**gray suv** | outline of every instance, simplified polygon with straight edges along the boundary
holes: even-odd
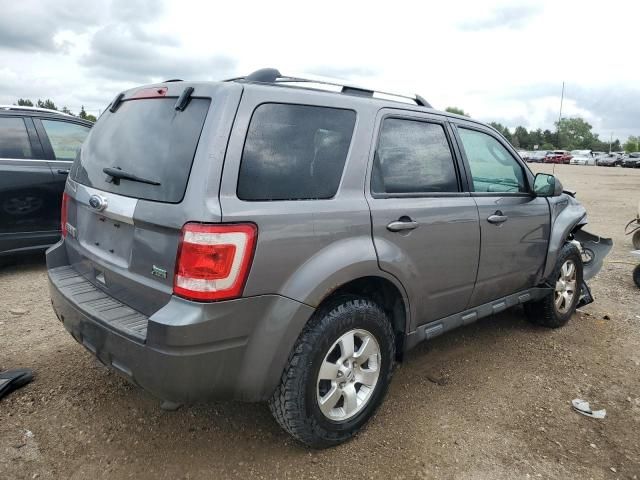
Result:
[[[298,440],[312,447],[326,447],[348,440],[366,423],[384,398],[396,362],[417,343],[521,303],[532,322],[553,328],[565,325],[579,304],[591,301],[585,280],[597,272],[612,243],[585,233],[586,211],[551,175],[533,175],[508,142],[491,127],[468,118],[436,111],[423,98],[383,94],[367,88],[285,76],[271,68],[220,83],[171,81],[121,92],[94,125],[69,173],[62,209],[62,240],[46,252],[51,295],[56,315],[73,337],[105,364],[162,400],[165,408],[210,398],[268,402],[277,422]]]

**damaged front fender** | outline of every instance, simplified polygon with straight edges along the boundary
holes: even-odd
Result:
[[[559,252],[567,240],[573,239],[580,243],[584,268],[583,279],[588,280],[597,274],[601,268],[605,257],[611,250],[613,243],[610,238],[604,238],[587,232],[582,229],[587,223],[587,216],[586,211],[582,204],[571,195],[565,193],[560,196],[549,198],[551,210],[551,220],[552,228],[549,242],[549,246],[542,281],[546,281],[553,271]]]

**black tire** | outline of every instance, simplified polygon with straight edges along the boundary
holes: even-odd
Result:
[[[638,265],[634,268],[633,273],[633,279],[635,284],[639,289],[640,287],[640,265]]]
[[[577,247],[570,243],[565,243],[558,256],[555,267],[549,278],[549,283],[555,286],[556,281],[560,278],[562,265],[568,260],[572,260],[576,269],[576,290],[570,305],[565,312],[559,312],[555,304],[555,290],[553,290],[546,296],[540,300],[529,302],[524,305],[526,316],[531,323],[551,328],[557,328],[565,325],[569,320],[575,311],[580,297],[580,292],[583,279],[583,265],[580,253]]]
[[[341,296],[320,307],[300,335],[290,355],[280,383],[269,402],[271,412],[282,428],[303,444],[315,448],[325,448],[343,443],[355,435],[365,424],[377,409],[386,394],[392,375],[395,356],[395,340],[394,333],[388,318],[382,308],[370,300],[354,296]],[[320,366],[336,341],[344,334],[354,329],[363,329],[372,334],[379,346],[381,360],[378,379],[368,400],[356,415],[341,422],[331,420],[322,413],[317,401],[318,377]]]

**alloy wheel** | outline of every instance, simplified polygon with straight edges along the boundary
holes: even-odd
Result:
[[[381,363],[381,355],[379,343],[370,332],[360,329],[353,329],[343,334],[329,349],[320,367],[316,384],[317,401],[321,411],[326,418],[333,421],[345,421],[361,412],[370,400],[378,382]]]
[[[576,266],[573,260],[569,259],[564,262],[560,270],[560,274],[555,287],[554,300],[556,311],[561,314],[564,314],[568,312],[572,306],[577,289],[577,284],[576,279],[577,271]]]

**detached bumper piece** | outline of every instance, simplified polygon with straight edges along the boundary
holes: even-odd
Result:
[[[602,267],[604,259],[613,247],[613,241],[609,238],[601,237],[579,229],[574,235],[574,239],[580,242],[583,262],[583,276],[584,280],[590,280],[599,272]]]

